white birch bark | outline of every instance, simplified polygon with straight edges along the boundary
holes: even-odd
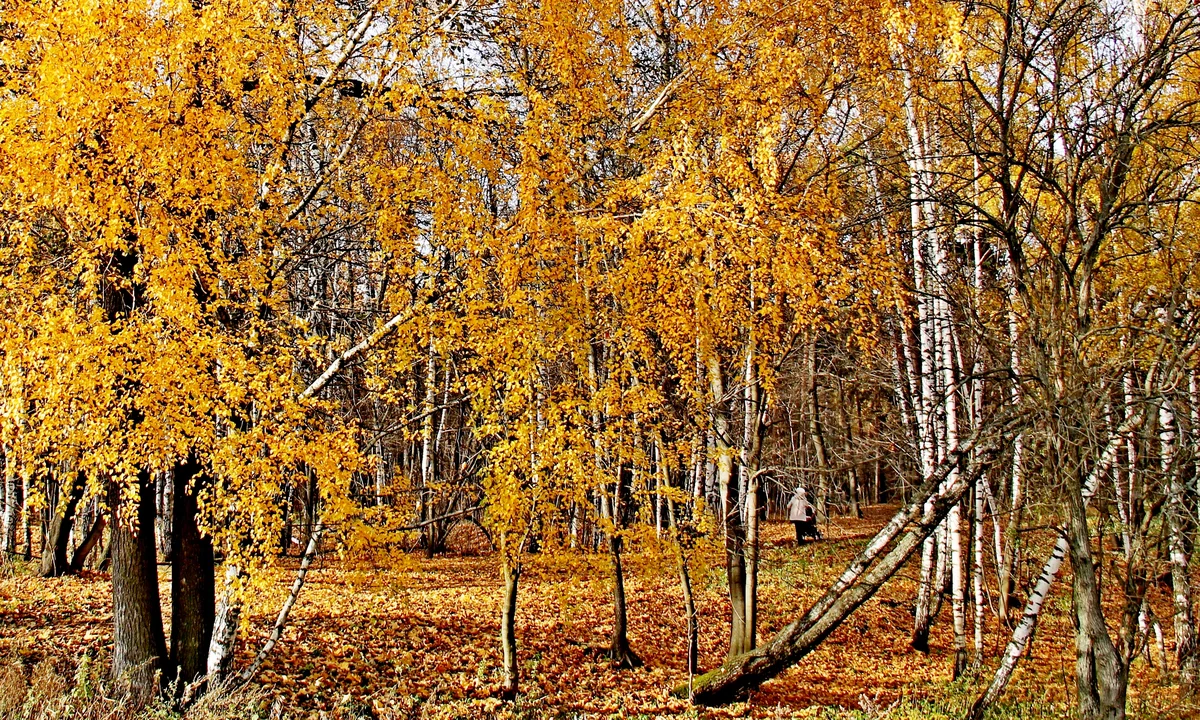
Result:
[[[277,616],[271,632],[266,642],[253,661],[240,676],[240,681],[245,684],[253,678],[269,654],[279,641],[290,613],[298,598],[305,581],[311,563],[316,554],[324,527],[323,520],[318,522],[311,535],[291,589]]]
[[[234,644],[240,619],[241,602],[237,595],[239,583],[242,574],[239,567],[231,564],[226,566],[223,589],[218,601],[214,617],[214,624],[207,659],[207,677],[217,683],[222,682],[227,676],[232,665]]]
[[[1162,471],[1167,477],[1168,494],[1167,505],[1168,542],[1172,578],[1173,622],[1175,636],[1176,662],[1181,684],[1188,688],[1195,683],[1195,672],[1193,614],[1190,569],[1190,552],[1188,547],[1189,511],[1187,491],[1176,463],[1178,438],[1177,423],[1173,406],[1169,398],[1164,398],[1158,405],[1160,461]]]
[[[5,500],[3,511],[3,521],[2,536],[0,536],[0,552],[11,554],[16,550],[19,483],[9,448],[4,446],[4,466]]]

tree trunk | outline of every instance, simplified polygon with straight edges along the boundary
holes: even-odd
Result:
[[[162,475],[159,503],[159,518],[158,522],[159,536],[158,548],[164,562],[171,563],[174,557],[175,547],[174,528],[175,520],[174,503],[175,505],[176,484],[172,473],[167,473]]]
[[[935,562],[938,558],[940,548],[934,534],[924,539],[922,546],[919,582],[914,614],[914,623],[910,643],[912,648],[926,654],[929,649],[928,641],[931,622],[931,605],[934,588],[935,572]]]
[[[175,531],[172,565],[172,614],[170,648],[172,662],[176,667],[180,690],[205,675],[215,616],[214,554],[211,540],[199,532],[197,497],[202,477],[200,465],[193,459],[176,465],[170,477],[173,512],[172,525]]]
[[[723,666],[696,679],[692,687],[693,702],[704,704],[717,704],[731,701],[794,664],[814,649],[893,575],[941,521],[993,458],[996,446],[990,443],[985,447],[981,447],[970,467],[946,483],[947,474],[966,458],[963,454],[954,453],[950,462],[943,464],[917,493],[918,500],[902,509],[864,548],[838,579],[801,619],[792,622],[767,643],[747,653],[729,658]],[[683,687],[675,689],[676,696],[684,696],[688,689]],[[907,527],[908,531],[893,546],[893,542]],[[879,557],[890,544],[891,550]]]
[[[949,561],[951,581],[951,599],[955,654],[953,670],[953,677],[956,681],[966,672],[968,664],[966,629],[964,566],[961,533],[961,503],[955,505],[950,511],[947,520],[949,540]]]
[[[1080,717],[1084,720],[1121,720],[1125,715],[1125,700],[1127,685],[1127,670],[1110,638],[1103,613],[1099,583],[1092,554],[1085,507],[1079,488],[1068,488],[1069,521],[1067,531],[1068,548],[1073,570],[1073,609],[1076,626],[1076,682]]]
[[[4,447],[5,501],[3,511],[3,520],[2,535],[0,535],[0,552],[14,555],[17,545],[18,510],[19,509],[21,484],[18,479],[10,448]]]
[[[51,520],[47,542],[42,551],[40,574],[43,578],[57,577],[71,572],[71,565],[68,561],[67,556],[72,529],[78,505],[86,488],[86,477],[81,473],[77,473],[68,489],[67,497],[59,505]]]
[[[1159,434],[1161,450],[1161,467],[1167,478],[1168,494],[1167,503],[1168,547],[1171,569],[1174,630],[1176,639],[1176,661],[1181,689],[1185,694],[1190,694],[1196,682],[1197,663],[1190,570],[1192,523],[1192,503],[1177,460],[1177,435],[1175,414],[1170,400],[1164,399],[1159,406]]]
[[[80,572],[83,568],[88,556],[98,543],[103,539],[104,531],[107,525],[107,516],[102,512],[98,512],[86,536],[73,555],[70,566],[72,574]]]
[[[251,664],[241,675],[241,682],[245,683],[251,680],[280,639],[290,613],[296,602],[306,579],[306,575],[317,552],[320,540],[325,528],[324,519],[319,519],[311,536],[298,569],[297,574],[289,593],[277,616],[268,639]]]
[[[154,525],[156,515],[154,485],[147,472],[142,472],[137,479],[138,499],[133,506],[121,502],[119,484],[111,482],[110,504],[114,513],[111,539],[114,634],[112,668],[113,678],[128,690],[130,704],[140,707],[149,701],[159,689],[159,674],[166,657],[166,651],[158,587]]]
[[[744,529],[740,504],[738,479],[733,477],[734,461],[730,440],[732,430],[729,403],[726,397],[722,371],[718,358],[710,354],[707,359],[713,418],[713,434],[716,447],[716,475],[721,497],[721,514],[725,543],[726,571],[731,609],[729,652],[731,657],[748,650],[746,631]]]
[[[609,651],[609,655],[615,666],[624,669],[631,669],[642,666],[642,660],[631,650],[628,639],[627,609],[622,560],[622,551],[623,539],[617,531],[610,536],[610,554],[614,573],[613,588],[614,623]]]
[[[1044,601],[1068,552],[1068,542],[1066,536],[1060,536],[1028,599],[1020,622],[1016,627],[999,666],[988,689],[977,699],[968,715],[968,720],[981,720],[984,711],[994,703],[1004,691],[1018,661],[1027,647]],[[1095,493],[1100,479],[1115,461],[1125,436],[1136,428],[1143,421],[1140,413],[1129,416],[1119,429],[1111,436],[1105,449],[1093,468],[1083,487],[1083,498],[1085,505]]]
[[[624,527],[629,504],[632,500],[632,468],[625,464],[620,464],[611,509],[611,520],[613,531],[609,538],[609,548],[613,571],[613,596],[614,622],[609,651],[609,655],[616,667],[627,669],[642,666],[642,660],[631,650],[628,639],[627,607],[622,560],[623,542],[622,532]]]
[[[974,656],[973,660],[976,671],[983,665],[984,637],[983,633],[985,604],[984,587],[984,569],[983,565],[984,547],[985,494],[983,488],[985,480],[982,476],[975,484],[972,525],[972,591],[974,611],[973,624]]]
[[[211,683],[222,683],[229,676],[232,666],[236,638],[240,617],[241,603],[237,593],[242,571],[237,566],[230,564],[225,567],[224,580],[224,588],[214,614],[214,621],[206,663],[207,675]]]
[[[504,592],[502,597],[500,637],[504,675],[500,694],[507,699],[515,698],[519,688],[519,670],[517,656],[517,641],[515,633],[515,619],[517,608],[518,586],[520,568],[509,567],[508,563],[504,563],[502,570],[502,577],[504,585]]]
[[[21,478],[21,505],[20,510],[23,545],[23,559],[27,561],[31,560],[32,556],[32,521],[29,502],[30,488],[30,478],[26,475]]]

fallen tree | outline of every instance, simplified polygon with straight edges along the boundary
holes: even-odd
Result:
[[[1016,423],[1007,421],[993,424],[985,433],[977,433],[935,469],[913,496],[913,500],[896,514],[852,561],[838,579],[799,620],[792,622],[766,643],[753,650],[728,659],[722,666],[695,679],[690,688],[690,699],[697,704],[714,705],[732,701],[793,665],[817,647],[848,617],[871,597],[909,558],[988,467],[1001,450]],[[689,698],[689,686],[675,688],[674,695]]]

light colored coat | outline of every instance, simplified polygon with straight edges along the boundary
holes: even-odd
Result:
[[[805,491],[801,489],[793,496],[788,505],[789,521],[794,522],[803,522],[810,519],[811,506],[807,500]]]

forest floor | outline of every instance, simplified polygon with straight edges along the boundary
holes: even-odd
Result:
[[[743,702],[716,710],[696,709],[669,696],[669,690],[687,681],[684,620],[674,557],[650,548],[626,556],[631,645],[646,663],[640,670],[615,671],[603,654],[611,628],[610,569],[605,554],[558,553],[530,556],[522,576],[517,620],[523,696],[514,704],[495,698],[499,680],[498,611],[501,590],[495,556],[470,551],[470,541],[456,543],[467,551],[426,559],[423,554],[393,552],[355,561],[330,552],[315,563],[281,642],[257,679],[263,697],[280,702],[286,717],[349,717],[348,707],[372,707],[377,717],[891,717],[959,717],[980,687],[980,677],[951,682],[953,659],[950,603],[944,603],[932,631],[928,655],[909,648],[915,580],[911,563],[810,656]],[[85,651],[102,659],[111,647],[111,592],[107,574],[87,572],[83,576],[42,581],[11,565],[0,579],[0,663],[28,671],[40,662],[68,679]],[[766,639],[804,611],[895,509],[874,506],[863,520],[835,519],[825,531],[825,540],[796,548],[790,523],[768,523],[762,557],[760,638]],[[1068,616],[1069,590],[1059,581],[1052,592],[1029,656],[1023,660],[996,718],[1058,718],[1073,714],[1073,645]],[[721,662],[729,628],[724,576],[713,552],[694,572],[701,631],[701,667],[708,670]],[[1133,666],[1129,710],[1133,717],[1189,717],[1199,709],[1177,704],[1176,691],[1158,671],[1140,658]],[[244,667],[261,644],[292,579],[295,559],[281,564],[269,589],[251,607],[237,661]],[[986,658],[996,659],[1006,642],[989,611],[985,634]],[[163,567],[163,599],[169,601],[169,580]]]

